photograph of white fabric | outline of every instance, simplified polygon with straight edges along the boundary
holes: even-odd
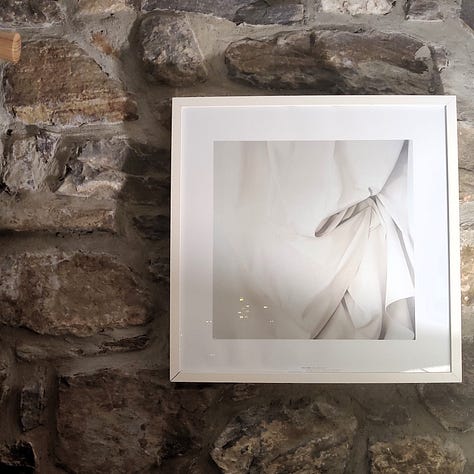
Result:
[[[223,339],[415,339],[415,308],[414,304],[412,186],[411,142],[404,140],[384,141],[328,141],[214,142],[214,232],[213,255],[213,338]]]

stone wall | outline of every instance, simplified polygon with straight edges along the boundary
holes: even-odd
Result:
[[[20,29],[25,44],[19,65],[2,64],[0,198],[0,472],[25,473],[219,473],[316,473],[445,473],[474,472],[474,27],[473,0],[236,0],[18,0],[0,3],[0,26]],[[192,95],[258,95],[327,93],[457,94],[459,115],[464,351],[464,383],[459,385],[333,385],[172,384],[168,382],[169,199],[170,181],[170,97]]]

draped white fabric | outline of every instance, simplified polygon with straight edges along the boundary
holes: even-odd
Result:
[[[412,200],[411,152],[409,141],[277,142],[216,142],[214,152],[214,243],[213,266],[213,333],[215,338],[342,339],[414,339],[413,223],[410,204]]]

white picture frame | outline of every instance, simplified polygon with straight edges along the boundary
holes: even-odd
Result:
[[[173,98],[172,115],[170,326],[170,380],[174,382],[319,383],[403,383],[460,382],[462,378],[461,359],[461,322],[456,98],[452,96],[255,96],[251,97],[195,97]],[[240,339],[220,339],[213,336],[214,178],[214,146],[216,142],[309,142],[329,141],[379,141],[402,140],[412,144],[414,236],[414,278],[416,290],[414,328],[416,335],[413,340],[315,339]]]

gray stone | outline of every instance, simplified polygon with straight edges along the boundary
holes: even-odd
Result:
[[[447,431],[449,430],[465,432],[474,430],[474,342],[464,341],[463,346],[463,382],[459,384],[442,384],[420,385],[419,390],[422,400],[428,409]],[[471,299],[472,290],[469,290],[468,294]]]
[[[22,388],[20,396],[20,421],[23,432],[34,429],[43,424],[44,420],[44,411],[46,406],[47,400],[43,378],[39,378],[36,382],[27,385]]]
[[[323,12],[340,13],[347,13],[352,15],[367,14],[373,14],[377,15],[386,14],[390,12],[395,2],[391,0],[321,0],[321,8]]]
[[[0,178],[6,191],[14,194],[19,192],[28,191],[48,190],[53,182],[57,180],[61,173],[60,164],[55,159],[55,155],[58,145],[60,137],[56,134],[48,133],[40,130],[37,134],[29,136],[13,137],[5,147],[4,156],[0,166]]]
[[[142,50],[142,59],[148,73],[156,80],[174,87],[189,86],[206,80],[208,75],[205,61],[191,26],[185,15],[163,12],[162,13],[149,15],[144,18],[140,26],[139,33]]]
[[[321,400],[317,400],[312,403],[296,402],[287,406],[272,405],[258,408],[253,407],[238,415],[228,424],[215,443],[211,455],[222,472],[233,474],[255,472],[275,473],[292,472],[317,472],[344,473],[357,427],[357,422],[351,412]]]
[[[169,153],[163,150],[133,142],[129,142],[125,137],[113,137],[83,141],[77,141],[71,144],[67,154],[69,158],[65,165],[65,170],[61,182],[55,191],[57,195],[84,197],[94,197],[98,199],[117,199],[125,189],[127,180],[135,181],[143,178],[134,177],[145,175],[149,179],[154,179],[161,183],[168,184],[170,179],[169,158]],[[132,182],[127,188],[133,187]]]
[[[255,0],[142,0],[142,10],[147,11],[160,10],[183,11],[210,14],[223,18],[231,20],[234,18],[238,10],[255,2]]]
[[[436,474],[458,474],[463,472],[466,460],[460,447],[450,442],[443,443],[439,438],[433,437],[413,437],[395,440],[389,442],[378,442],[369,446],[370,466],[370,474],[403,474],[407,473],[414,474],[421,474],[425,473]]]
[[[103,143],[99,142],[99,150],[96,149],[97,142],[93,143],[90,142],[85,144],[84,148],[78,147],[72,154],[66,165],[64,176],[55,192],[58,195],[82,197],[94,197],[100,199],[116,199],[125,184],[126,178],[126,174],[121,171],[121,159],[123,154],[117,149],[117,155],[111,155],[106,153],[114,147],[110,147],[102,154],[103,148],[111,144],[106,142],[104,147]]]
[[[77,0],[77,13],[80,15],[112,15],[120,12],[133,10],[137,8],[139,0]]]
[[[147,11],[162,10],[190,12],[208,14],[238,23],[244,22],[250,24],[290,24],[302,21],[304,17],[304,7],[301,1],[297,0],[143,0],[142,5],[142,10]]]
[[[59,385],[59,407],[57,417],[59,441],[56,448],[56,454],[63,465],[72,472],[91,473],[108,473],[153,472],[158,471],[166,460],[201,449],[200,435],[206,423],[205,414],[216,398],[217,392],[214,388],[207,390],[185,386],[175,389],[165,381],[169,374],[152,371],[132,371],[102,370],[91,374],[81,374],[62,378]],[[162,472],[176,472],[171,470]]]
[[[438,73],[439,54],[420,41],[404,34],[376,32],[329,30],[301,31],[278,34],[274,36],[256,40],[244,39],[231,44],[224,54],[230,78],[264,89],[279,90],[303,90],[327,94],[427,94],[440,93],[442,89]]]
[[[0,2],[0,23],[4,26],[18,26],[16,27],[29,26],[43,27],[61,22],[64,16],[57,0],[10,0]]]
[[[468,122],[458,121],[458,134],[459,152],[458,159],[459,167],[470,171],[474,171],[474,125]]]
[[[406,19],[410,20],[425,21],[440,21],[444,18],[440,8],[440,4],[439,0],[408,0],[406,7]]]
[[[6,444],[0,447],[0,472],[16,474],[34,474],[36,471],[36,456],[32,444],[26,441],[18,441],[12,444]]]
[[[472,29],[474,30],[474,2],[471,0],[463,0],[462,3],[460,15],[461,19]]]
[[[259,25],[281,24],[284,25],[300,22],[304,19],[304,6],[299,3],[292,3],[285,0],[257,0],[252,3],[241,7],[237,10],[233,19],[234,23],[243,23]]]
[[[15,327],[25,327],[40,334],[89,336],[107,328],[120,328],[145,324],[149,319],[147,296],[136,275],[126,266],[110,256],[102,254],[76,253],[68,254],[51,252],[51,253],[28,253],[3,257],[0,266],[2,277],[0,284],[0,323]]]
[[[74,43],[58,38],[26,42],[23,48],[21,60],[17,64],[7,65],[4,77],[5,101],[8,110],[16,118],[26,124],[55,125],[68,127],[91,123],[113,123],[136,118],[136,104],[125,91],[119,82],[110,78],[93,59]]]
[[[122,353],[144,349],[150,345],[150,336],[148,328],[139,327],[133,328],[100,331],[102,333],[87,338],[70,336],[66,338],[61,338],[44,336],[29,337],[26,341],[24,337],[15,347],[15,354],[18,359],[27,362],[34,362],[40,360],[73,359],[80,357],[89,357],[111,353]]]

